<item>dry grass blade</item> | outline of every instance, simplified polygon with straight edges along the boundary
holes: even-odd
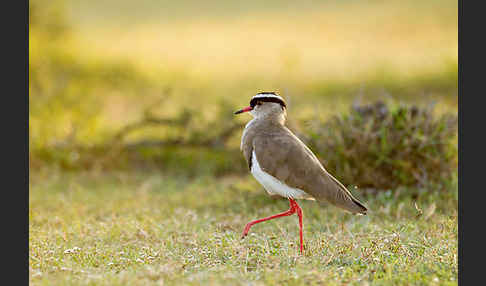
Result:
[[[424,219],[427,220],[434,214],[436,209],[436,205],[435,202],[433,203],[427,208],[425,212]]]
[[[414,206],[417,211],[416,219],[417,218],[419,217],[422,216],[423,212],[422,209],[419,208],[416,202],[414,202]]]

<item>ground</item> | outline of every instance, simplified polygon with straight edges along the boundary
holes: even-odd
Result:
[[[270,198],[251,175],[215,177],[212,168],[221,160],[225,170],[238,169],[227,163],[224,148],[207,157],[196,150],[175,152],[165,149],[164,170],[138,168],[128,161],[129,170],[115,171],[128,166],[115,164],[111,170],[97,170],[105,165],[75,163],[80,154],[55,148],[77,144],[89,146],[110,141],[118,130],[141,119],[149,109],[162,118],[176,118],[187,109],[200,111],[203,121],[187,130],[165,127],[144,129],[125,140],[171,138],[180,134],[206,132],[206,125],[220,112],[229,114],[247,105],[251,96],[260,91],[279,91],[287,100],[290,120],[326,119],[347,111],[353,103],[376,99],[422,105],[436,103],[436,112],[457,112],[457,1],[327,1],[318,5],[313,1],[128,1],[124,0],[86,1],[73,0],[31,1],[29,31],[29,141],[30,159],[29,198],[29,281],[33,285],[457,285],[457,182],[451,182],[445,187],[425,186],[413,189],[401,188],[370,194],[359,188],[350,190],[371,210],[367,216],[353,216],[332,206],[321,206],[311,201],[298,201],[304,212],[304,255],[299,254],[298,216],[286,217],[255,225],[244,241],[239,238],[246,222],[288,210],[287,200]],[[229,144],[237,151],[240,138],[238,133]],[[66,22],[56,20],[61,15],[66,15]],[[246,122],[250,118],[243,116],[237,119]]]
[[[296,215],[254,225],[246,239],[239,239],[246,222],[286,210],[289,203],[284,199],[271,199],[251,176],[215,178],[208,176],[192,178],[164,175],[157,171],[119,172],[95,172],[70,173],[50,170],[31,172],[29,207],[29,277],[31,285],[200,285],[347,285],[457,285],[457,185],[444,190],[419,190],[419,196],[410,195],[407,189],[389,190],[373,196],[353,191],[370,209],[368,216],[354,216],[332,206],[321,206],[311,201],[298,201],[304,212],[304,255],[299,255],[298,220]]]

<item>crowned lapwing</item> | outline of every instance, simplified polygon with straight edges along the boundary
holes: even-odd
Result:
[[[290,209],[282,213],[250,222],[246,225],[242,234],[242,239],[246,236],[253,225],[265,221],[284,216],[288,216],[297,213],[299,218],[300,234],[300,252],[303,253],[303,233],[302,210],[294,199],[304,199],[315,200],[319,202],[327,202],[355,214],[366,214],[367,208],[352,195],[338,180],[328,173],[317,158],[309,148],[285,126],[286,116],[286,104],[282,97],[273,92],[261,92],[252,97],[249,106],[235,112],[236,115],[247,111],[254,117],[244,128],[240,147],[250,170],[255,179],[261,184],[270,195],[278,195],[289,199]]]

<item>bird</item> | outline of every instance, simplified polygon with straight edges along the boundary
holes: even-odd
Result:
[[[353,214],[366,215],[368,210],[366,206],[355,198],[346,187],[326,170],[316,156],[286,125],[287,111],[287,106],[283,98],[275,92],[260,92],[251,98],[249,106],[235,112],[234,114],[249,112],[253,118],[246,125],[242,134],[240,148],[250,171],[253,176],[264,188],[269,195],[287,198],[289,202],[289,210],[267,217],[249,222],[244,228],[241,239],[245,238],[253,225],[276,218],[287,216],[297,213],[299,221],[300,253],[303,254],[303,213],[301,207],[297,204],[296,199],[314,200],[321,204],[329,203]]]

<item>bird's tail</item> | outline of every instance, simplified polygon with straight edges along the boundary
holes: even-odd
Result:
[[[357,214],[366,215],[368,211],[368,210],[363,204],[353,197],[351,197],[351,198],[353,202],[354,203],[358,206],[359,210],[357,213]]]
[[[327,173],[327,177],[329,189],[332,189],[332,191],[327,192],[326,200],[331,203],[354,214],[366,215],[368,211],[367,207],[365,206],[359,201],[355,198],[353,196],[347,188],[335,178],[331,174]]]

